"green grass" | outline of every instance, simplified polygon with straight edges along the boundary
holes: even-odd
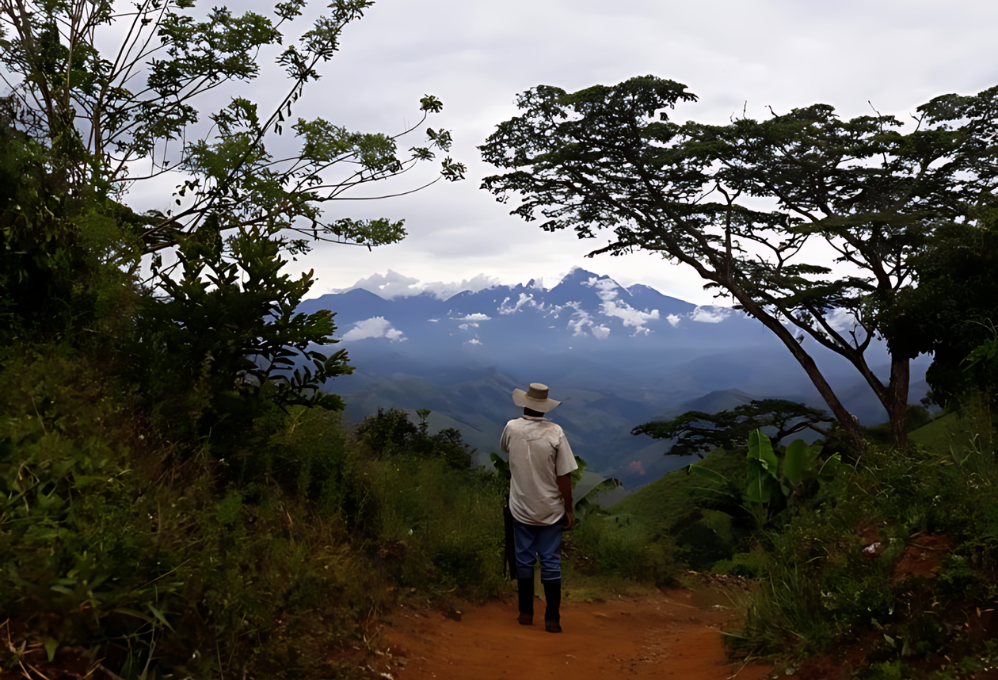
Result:
[[[909,436],[910,441],[930,451],[937,453],[948,453],[951,448],[961,449],[970,444],[975,424],[966,418],[961,418],[958,413],[953,412],[941,416],[924,426],[911,432]]]
[[[631,493],[621,501],[607,509],[612,514],[637,521],[654,531],[670,532],[678,525],[697,515],[701,504],[696,496],[689,493],[691,489],[702,488],[707,485],[702,479],[689,475],[684,467],[669,473],[657,480]],[[744,453],[731,454],[720,449],[709,454],[703,462],[689,456],[689,462],[700,464],[732,479],[738,479],[744,475]]]

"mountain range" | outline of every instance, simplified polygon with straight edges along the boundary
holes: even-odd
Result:
[[[388,299],[359,288],[302,301],[299,312],[329,309],[336,313],[337,334],[357,371],[326,386],[347,400],[347,418],[357,421],[381,408],[431,409],[430,428],[458,427],[483,460],[494,450],[505,422],[519,414],[510,397],[512,390],[536,381],[550,385],[552,398],[564,401],[549,417],[563,426],[575,453],[585,458],[593,472],[621,479],[631,489],[690,462],[688,458],[663,456],[668,443],[630,435],[631,428],[649,420],[671,417],[688,410],[719,411],[757,398],[783,397],[824,409],[818,393],[784,346],[759,322],[731,308],[693,305],[641,284],[624,287],[612,279],[577,267],[549,290],[532,282],[515,286],[497,285],[478,291],[466,291],[444,298],[428,293]],[[887,416],[870,389],[844,360],[805,338],[804,343],[847,408],[867,426],[883,422]],[[911,402],[925,395],[924,371],[929,362],[923,357],[912,365]],[[879,375],[886,376],[890,360],[882,345],[869,349],[869,361]]]

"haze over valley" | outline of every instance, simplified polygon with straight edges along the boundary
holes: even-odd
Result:
[[[457,427],[478,451],[481,464],[496,447],[503,425],[519,411],[510,401],[511,390],[537,381],[550,385],[552,397],[564,402],[550,417],[565,428],[574,450],[598,474],[620,478],[628,488],[638,487],[690,462],[691,458],[663,456],[667,443],[629,434],[637,424],[694,410],[717,412],[757,398],[787,398],[825,409],[820,396],[784,346],[757,321],[727,307],[694,305],[641,284],[625,287],[607,277],[577,267],[550,289],[531,281],[513,286],[499,285],[456,293],[427,291],[411,294],[370,283],[302,302],[300,312],[328,309],[336,312],[337,333],[357,370],[353,375],[340,377],[326,387],[347,399],[347,418],[357,421],[381,408],[432,409],[431,428]],[[868,386],[840,359],[806,339],[803,341],[847,407],[867,427],[886,421],[886,414]],[[917,404],[927,391],[923,376],[929,362],[923,357],[913,363],[910,401]],[[871,353],[871,363],[882,377],[888,371],[888,357],[882,346]],[[849,328],[850,319],[843,317],[837,323]]]

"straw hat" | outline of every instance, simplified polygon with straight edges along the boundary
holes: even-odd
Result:
[[[531,383],[527,392],[519,389],[514,389],[512,395],[513,402],[518,406],[531,409],[538,412],[545,413],[556,407],[562,402],[548,398],[549,387],[539,383]]]

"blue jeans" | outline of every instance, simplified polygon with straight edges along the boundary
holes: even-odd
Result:
[[[517,568],[517,577],[521,579],[533,578],[533,568],[535,557],[539,557],[541,568],[541,579],[543,583],[561,579],[560,554],[563,526],[560,521],[554,525],[540,526],[523,524],[514,519],[514,539]]]

